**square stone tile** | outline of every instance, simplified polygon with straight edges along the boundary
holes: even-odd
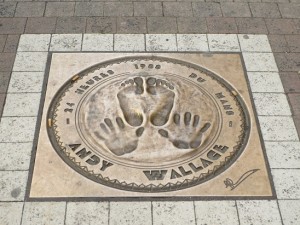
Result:
[[[146,34],[146,50],[149,51],[175,51],[177,50],[176,35],[168,34],[155,35],[153,34]]]
[[[280,74],[280,78],[281,78],[284,89],[286,93],[293,93],[300,92],[300,74],[296,72],[281,72]]]
[[[84,33],[86,28],[86,18],[82,17],[59,17],[57,20],[56,26],[55,33],[68,34],[73,33],[77,34],[80,33]]]
[[[162,8],[162,4],[159,2],[134,2],[134,16],[163,16]]]
[[[193,2],[192,4],[193,8],[193,12],[195,17],[222,17],[222,14],[220,4],[215,2]]]
[[[207,24],[209,33],[214,34],[234,34],[238,33],[238,32],[235,20],[234,18],[228,18],[220,17],[216,18],[212,17],[209,17],[205,20],[207,20]]]
[[[68,16],[73,16],[74,14],[75,2],[47,2],[45,13],[44,13],[46,17],[58,17],[63,16],[61,17]]]
[[[278,199],[299,199],[300,197],[300,170],[298,169],[273,169],[272,172],[275,187]]]
[[[249,3],[250,7],[253,17],[273,18],[280,18],[281,16],[281,15],[278,8],[277,4],[273,3]]]
[[[248,72],[248,77],[250,84],[252,92],[275,92],[284,93],[284,91],[279,74],[278,72]]]
[[[64,223],[65,212],[66,204],[65,202],[26,202],[25,205],[22,220],[22,225],[44,224],[51,225],[63,225]]]
[[[178,51],[209,51],[207,38],[206,34],[184,35],[186,34],[177,34],[177,41]]]
[[[16,17],[43,17],[45,9],[46,3],[44,2],[19,2],[16,9],[15,16]]]
[[[2,72],[6,72],[4,71],[10,72],[13,66],[13,64],[15,57],[15,53],[0,53],[0,71]]]
[[[145,39],[143,34],[133,34],[129,35],[115,34],[114,37],[114,50],[117,51],[145,51]]]
[[[14,17],[15,10],[16,6],[16,3],[10,2],[6,2],[4,3],[0,3],[0,17]]]
[[[232,225],[238,225],[239,223],[237,211],[236,206],[234,201],[195,201],[196,224],[206,224],[223,225],[224,223]]]
[[[104,5],[104,16],[133,16],[133,3],[131,2],[105,2]]]
[[[56,24],[57,18],[53,17],[41,17],[37,18],[28,18],[26,25],[25,32],[25,33],[36,34],[54,33]]]
[[[300,200],[279,200],[278,203],[279,203],[279,207],[280,209],[283,222],[286,225],[295,225],[300,223],[300,211],[298,210],[300,207]]]
[[[18,52],[16,56],[15,63],[14,61],[13,71],[37,71],[37,72],[41,71],[41,72],[45,70],[47,58],[48,56],[48,52]]]
[[[1,23],[0,30],[0,34],[22,34],[24,31],[25,26],[27,18],[0,18],[0,25]]]
[[[68,202],[67,205],[65,224],[65,225],[84,224],[90,224],[105,225],[109,223],[109,217],[108,219],[109,211],[109,203],[107,202]]]
[[[290,93],[289,95],[288,93],[288,98],[291,105],[293,115],[298,116],[300,116],[300,93]]]
[[[296,72],[300,71],[300,53],[278,53],[274,54],[279,70],[280,71],[284,71]]]
[[[266,24],[269,32],[271,34],[297,34],[297,28],[293,20],[291,19],[265,19]]]
[[[269,42],[271,46],[273,52],[289,52],[290,50],[284,35],[268,35]]]
[[[280,10],[281,14],[283,18],[300,18],[300,5],[298,1],[298,4],[278,4],[278,6]]]
[[[0,142],[29,142],[33,140],[34,139],[34,135],[36,124],[36,117],[2,117],[0,125]]]
[[[118,20],[114,17],[88,17],[87,20],[86,32],[89,33],[116,33],[117,28],[116,27],[116,20]]]
[[[207,31],[206,19],[205,18],[197,17],[177,17],[177,20],[178,32],[182,34],[205,34]]]
[[[261,129],[263,135],[263,139],[266,141],[299,141],[297,133],[292,117],[282,116],[258,116],[259,120]]]
[[[48,51],[50,42],[51,35],[49,34],[25,34],[21,36],[19,43],[18,51],[22,52],[23,51],[33,52],[38,51]]]
[[[24,203],[20,202],[1,202],[0,205],[0,220],[2,224],[3,225],[20,225],[21,221],[23,206]]]
[[[187,201],[185,202],[154,202],[152,203],[153,207],[153,225],[164,225],[168,224],[179,225],[185,224],[186,225],[194,225],[195,223],[195,217],[194,206],[192,201]]]
[[[253,35],[239,34],[238,36],[240,45],[241,47],[241,51],[246,52],[272,52],[272,50],[268,40],[268,37],[265,35]]]
[[[281,93],[253,93],[254,102],[256,107],[256,110],[258,115],[277,116],[291,116],[291,111],[285,94]]]
[[[174,17],[147,17],[147,23],[148,33],[151,34],[165,34],[176,33],[178,32],[176,18]]]
[[[192,3],[190,2],[164,2],[163,5],[163,12],[165,16],[176,17],[184,16],[187,17],[191,17],[193,16]]]
[[[300,168],[300,142],[265,142],[265,145],[270,165],[271,168]]]
[[[118,17],[117,20],[117,29],[118,33],[137,34],[147,33],[146,18],[144,17]]]
[[[81,50],[82,36],[81,34],[53,34],[52,37],[50,47],[50,51],[79,51]]]
[[[83,39],[82,50],[85,51],[113,51],[113,34],[84,34]]]
[[[10,72],[0,72],[0,93],[6,93],[10,79],[10,74],[11,76]]]
[[[8,35],[7,38],[5,45],[4,52],[9,52],[13,53],[17,51],[17,49],[19,42],[19,37],[21,36],[17,35]]]
[[[76,2],[75,11],[75,16],[103,16],[103,2]]]
[[[27,181],[28,173],[27,171],[0,171],[0,201],[23,201],[24,199]]]
[[[266,224],[279,225],[283,224],[281,222],[280,214],[276,201],[266,201],[252,200],[250,201],[237,201],[237,205],[239,214],[240,223],[241,225],[248,224],[264,225]]]
[[[293,52],[300,52],[300,35],[286,35],[285,38],[290,51]]]
[[[129,225],[139,225],[141,224],[146,225],[150,225],[154,223],[152,223],[151,212],[151,202],[111,202],[110,205],[110,209],[109,220],[111,225],[116,225],[120,224]]]
[[[26,93],[33,92],[41,92],[44,78],[44,73],[42,72],[12,72],[12,73],[7,93],[19,93],[28,92]]]
[[[40,98],[41,94],[39,93],[11,93],[6,95],[6,102],[3,113],[3,116],[38,116],[39,105],[40,103]]]
[[[251,17],[251,13],[249,7],[247,3],[227,2],[222,2],[221,5],[222,10],[224,18],[225,17]]]
[[[238,40],[237,35],[233,34],[226,34],[222,35],[208,34],[208,40],[210,51],[225,51],[236,52],[240,51],[240,48]]]
[[[267,27],[263,18],[235,18],[236,23],[237,25],[238,33],[247,34],[268,34],[268,32]]]
[[[3,52],[5,45],[6,40],[8,35],[0,35],[0,52]]]
[[[28,170],[29,168],[31,154],[32,148],[32,143],[0,143],[0,149],[2,149],[6,151],[2,151],[0,155],[0,159],[2,162],[0,166],[0,170]]]
[[[274,57],[272,53],[253,53],[243,52],[243,55],[247,71],[249,72],[250,71],[256,72],[260,71],[271,72],[277,72],[278,70]]]

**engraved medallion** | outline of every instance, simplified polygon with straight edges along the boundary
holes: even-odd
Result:
[[[74,76],[61,87],[51,102],[47,116],[47,131],[53,147],[61,158],[73,169],[88,179],[112,188],[138,192],[164,192],[185,189],[205,182],[217,176],[230,167],[242,153],[248,141],[251,126],[249,113],[243,99],[235,88],[218,75],[199,66],[185,61],[159,56],[126,56],[97,64],[85,70]]]

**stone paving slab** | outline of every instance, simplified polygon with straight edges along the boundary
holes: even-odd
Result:
[[[151,34],[141,39],[139,35],[131,37],[136,38],[137,45],[143,46],[143,51],[175,51],[186,48],[191,50],[212,51],[211,46],[216,46],[221,49],[225,47],[233,51],[242,50],[245,57],[247,72],[258,111],[263,135],[274,180],[278,200],[269,201],[265,200],[203,201],[177,202],[116,202],[27,202],[23,203],[25,193],[31,147],[34,135],[37,114],[33,115],[32,106],[26,101],[25,111],[19,112],[30,115],[13,115],[19,111],[11,109],[15,103],[17,108],[21,107],[16,102],[4,109],[5,113],[0,124],[0,143],[1,149],[12,149],[13,154],[3,154],[0,158],[9,162],[9,166],[4,165],[5,169],[0,171],[0,178],[2,187],[0,193],[1,204],[0,217],[4,223],[17,224],[22,220],[22,224],[74,224],[74,217],[83,224],[89,224],[96,220],[101,224],[118,224],[121,220],[125,224],[131,224],[132,219],[146,223],[150,221],[154,224],[200,224],[204,221],[209,224],[224,224],[219,221],[227,221],[231,224],[290,224],[298,222],[297,209],[300,201],[299,146],[299,140],[287,101],[273,54],[268,46],[266,36],[262,35],[254,36],[248,35],[249,39],[242,35],[177,35],[173,34],[159,35]],[[99,34],[91,35],[72,34],[67,36],[63,35],[53,35],[50,42],[49,35],[40,36],[36,46],[31,44],[38,36],[22,36],[17,55],[11,80],[9,84],[8,93],[15,95],[26,93],[26,95],[41,93],[47,52],[42,52],[49,46],[57,51],[79,51],[83,49],[93,49],[94,44],[102,40],[107,40],[105,50],[110,51],[119,45],[131,52],[133,48],[126,44],[126,36],[108,36]],[[99,210],[99,219],[91,216],[95,207]],[[275,107],[265,108],[258,106],[264,102],[263,106],[274,103]],[[258,57],[263,60],[267,67],[262,66],[257,60]],[[258,46],[261,41],[267,44],[262,47],[261,53]],[[286,107],[276,107],[278,101]],[[216,210],[222,212],[223,209],[225,213],[215,214]],[[32,59],[39,63],[33,65]],[[20,85],[24,79],[24,86]],[[21,52],[23,50],[30,52]]]

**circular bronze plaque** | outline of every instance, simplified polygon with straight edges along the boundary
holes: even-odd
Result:
[[[75,76],[63,85],[52,101],[48,114],[48,133],[53,146],[62,159],[75,170],[84,176],[94,181],[111,187],[129,191],[152,192],[158,192],[178,190],[197,185],[218,175],[234,162],[243,150],[247,142],[250,128],[250,123],[247,109],[242,99],[234,88],[217,75],[198,66],[185,62],[169,58],[141,56],[121,58],[98,64],[87,69]]]

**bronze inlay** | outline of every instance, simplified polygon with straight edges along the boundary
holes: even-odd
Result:
[[[46,127],[49,139],[57,154],[75,171],[99,185],[103,190],[105,184],[109,197],[112,193],[111,188],[118,190],[147,194],[156,193],[178,192],[185,190],[184,197],[192,189],[191,195],[207,195],[204,184],[209,183],[234,166],[245,149],[249,149],[249,137],[256,133],[254,146],[259,146],[260,163],[263,159],[255,122],[248,93],[236,87],[238,82],[227,81],[222,76],[197,63],[188,61],[187,53],[182,57],[172,57],[172,54],[149,54],[133,55],[123,54],[116,58],[116,54],[108,60],[103,60],[75,75],[70,74],[68,78],[60,88],[56,88],[48,100],[48,106],[44,110]],[[254,164],[249,170],[235,171],[234,177],[221,177],[222,189],[229,191],[236,191],[241,183],[261,173],[267,183],[267,196],[271,193],[264,164]],[[203,186],[204,191],[195,194],[194,186]],[[33,176],[33,189],[39,179]],[[212,57],[200,55],[205,61]],[[34,174],[39,174],[40,164]],[[50,72],[49,85],[52,81]],[[83,193],[77,197],[87,196]],[[243,79],[243,87],[247,88]],[[120,196],[128,195],[123,192]],[[40,194],[34,193],[33,197]]]
[[[248,113],[242,99],[228,83],[216,75],[198,66],[185,62],[168,58],[149,56],[151,57],[127,57],[96,65],[84,71],[64,84],[55,97],[49,109],[48,118],[53,120],[53,125],[47,129],[54,148],[61,157],[73,168],[84,176],[92,180],[111,187],[132,191],[155,192],[178,190],[199,184],[217,175],[229,166],[243,150],[248,138],[250,123]]]

